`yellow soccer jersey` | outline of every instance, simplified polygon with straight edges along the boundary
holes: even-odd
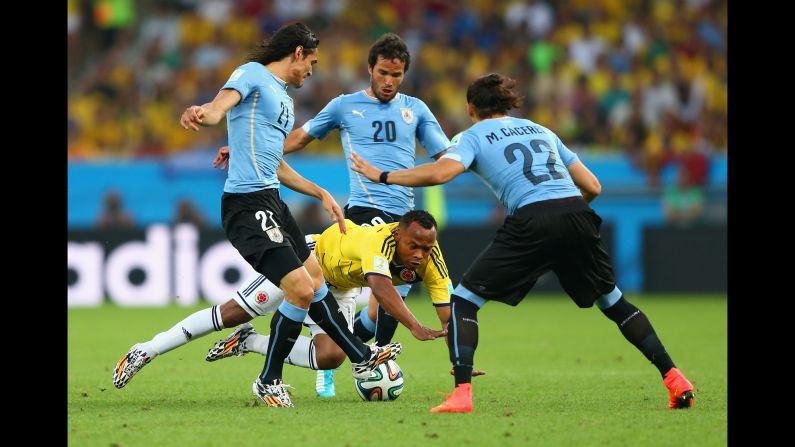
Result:
[[[359,226],[346,218],[347,234],[342,234],[336,223],[321,234],[312,236],[316,243],[314,248],[325,278],[331,285],[344,289],[367,286],[366,274],[379,274],[391,278],[393,285],[412,284],[423,281],[429,289],[433,305],[449,305],[453,287],[437,240],[430,253],[415,271],[407,269],[393,261],[395,256],[396,242],[391,232],[400,224],[398,222],[373,226]]]

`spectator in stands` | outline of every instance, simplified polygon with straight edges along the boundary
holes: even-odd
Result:
[[[135,224],[132,218],[123,208],[120,195],[115,191],[109,191],[104,198],[104,205],[100,215],[97,221],[97,227],[101,229],[120,229],[133,228]]]
[[[662,199],[663,207],[666,221],[671,224],[684,225],[691,223],[699,218],[702,214],[704,209],[705,197],[704,187],[694,182],[689,171],[682,166],[680,166],[677,182],[673,185],[665,187]]]
[[[726,65],[726,1],[702,2],[583,2],[575,0],[513,0],[501,2],[463,1],[378,2],[377,7],[365,0],[338,0],[323,2],[304,0],[225,2],[221,1],[125,2],[69,2],[69,50],[68,107],[70,120],[69,159],[83,158],[161,156],[192,149],[225,139],[223,128],[208,129],[201,141],[167,125],[186,101],[210,95],[242,55],[241,42],[256,41],[288,20],[303,19],[317,24],[318,31],[336,43],[326,61],[335,61],[333,66],[321,60],[317,75],[323,79],[314,88],[296,93],[295,106],[298,122],[319,110],[340,91],[354,91],[367,85],[358,60],[369,35],[393,31],[404,37],[418,58],[417,68],[406,78],[405,93],[423,97],[430,107],[441,112],[437,118],[452,135],[469,126],[469,120],[455,98],[474,75],[489,70],[514,73],[531,100],[518,109],[516,115],[548,123],[552,131],[578,142],[577,150],[627,151],[626,140],[632,140],[634,148],[651,154],[633,154],[636,159],[657,157],[666,113],[672,113],[687,126],[689,142],[714,151],[726,151],[727,78]],[[337,153],[339,147],[331,139],[311,145],[307,151]],[[602,129],[593,129],[593,109],[597,109]],[[636,101],[643,124],[636,122]],[[576,89],[576,97],[588,101],[569,101]]]
[[[205,227],[205,220],[201,213],[189,199],[183,198],[178,203],[175,219],[175,223],[189,223],[200,229]]]

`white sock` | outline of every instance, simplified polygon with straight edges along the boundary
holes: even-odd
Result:
[[[305,368],[316,370],[318,369],[316,355],[316,348],[311,337],[299,336],[290,352],[285,360],[285,363]],[[269,339],[269,336],[265,335],[255,334],[246,338],[243,348],[247,351],[256,352],[266,356]]]
[[[371,289],[368,287],[362,287],[360,292],[356,298],[356,307],[359,308],[368,304],[370,299],[371,293]]]
[[[220,314],[220,309],[217,305],[196,312],[179,322],[168,330],[160,333],[155,336],[149,341],[141,344],[142,349],[144,349],[151,358],[167,352],[185,344],[194,339],[199,338],[213,331],[219,331],[224,328]]]

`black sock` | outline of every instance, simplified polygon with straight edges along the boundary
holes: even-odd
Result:
[[[271,329],[264,369],[260,375],[260,382],[264,384],[272,384],[274,379],[281,379],[282,375],[284,359],[288,356],[301,332],[302,326],[302,322],[297,322],[290,319],[283,315],[278,309],[274,314],[271,321],[270,328]]]
[[[398,325],[398,321],[384,310],[382,306],[378,305],[377,312],[375,338],[377,346],[384,346],[391,342]],[[401,298],[405,300],[405,296]]]
[[[360,314],[361,314],[361,310],[355,314],[354,323],[354,334],[358,337],[364,342],[366,342],[373,338],[374,334],[373,332],[369,331],[361,321]]]
[[[365,344],[356,336],[348,330],[348,324],[340,309],[336,300],[330,292],[320,301],[311,303],[309,310],[309,315],[346,354],[351,361],[358,363],[369,357],[371,353],[369,346]]]
[[[474,355],[478,342],[478,329],[477,312],[479,308],[474,304],[454,294],[451,299],[451,316],[448,325],[448,344],[449,354],[454,370],[456,386],[463,383],[471,383]]]
[[[642,352],[646,358],[656,366],[664,378],[665,373],[675,366],[658,337],[647,317],[636,307],[630,303],[622,296],[614,305],[607,309],[602,309],[603,313],[610,319],[615,322],[626,339]]]

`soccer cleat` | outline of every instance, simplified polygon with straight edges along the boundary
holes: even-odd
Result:
[[[256,333],[253,327],[250,323],[243,323],[233,332],[226,338],[215,343],[207,353],[206,360],[210,362],[232,356],[240,357],[248,352],[243,346],[243,342],[251,335]]]
[[[433,413],[467,413],[472,412],[472,390],[471,383],[464,383],[457,385],[452,395],[445,393],[441,393],[447,396],[447,398],[444,402],[429,411]]]
[[[137,345],[132,346],[126,355],[121,358],[114,369],[113,376],[113,383],[115,387],[120,389],[124,387],[141,368],[151,361],[151,359],[144,350],[140,349],[138,343]]]
[[[287,390],[287,387],[293,388],[289,385],[283,384],[280,379],[274,379],[273,384],[267,384],[263,385],[258,377],[253,384],[252,388],[254,395],[263,401],[268,407],[294,407]]]
[[[693,406],[695,394],[693,385],[687,379],[677,368],[672,368],[666,373],[663,381],[669,391],[670,400],[668,405],[670,409],[689,408]]]
[[[402,348],[400,343],[396,342],[381,346],[374,344],[370,345],[371,352],[370,357],[359,363],[352,363],[352,374],[355,379],[366,379],[372,377],[373,371],[377,366],[390,360],[394,360],[400,353]]]
[[[318,397],[322,397],[326,398],[335,396],[334,370],[317,370],[316,385],[316,390]]]

